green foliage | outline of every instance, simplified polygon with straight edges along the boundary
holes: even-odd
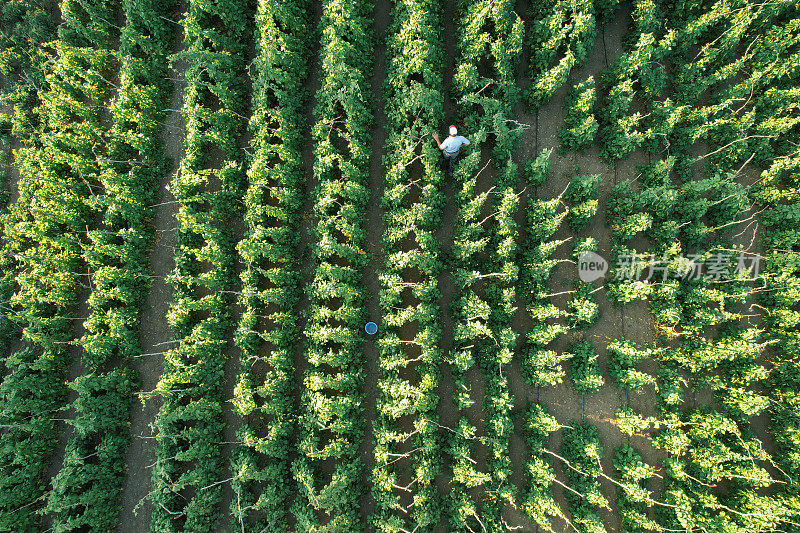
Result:
[[[594,0],[594,7],[598,19],[601,24],[607,24],[613,22],[614,13],[619,4],[619,0]]]
[[[652,188],[666,186],[670,186],[670,174],[674,167],[676,159],[673,155],[663,159],[658,159],[646,165],[637,166],[637,170],[638,182],[645,188]]]
[[[573,356],[569,353],[556,351],[548,348],[549,344],[574,327],[588,327],[597,318],[598,306],[591,298],[589,285],[579,286],[576,295],[571,301],[567,309],[560,309],[549,301],[548,279],[557,262],[550,257],[564,241],[552,240],[552,236],[558,229],[568,212],[559,198],[548,200],[529,200],[526,212],[527,250],[522,264],[518,294],[522,295],[528,313],[534,322],[527,334],[522,348],[523,360],[523,375],[530,384],[537,386],[552,385],[562,382],[564,375],[563,362]],[[568,192],[568,198],[581,203],[587,195],[597,194],[596,177],[576,177]],[[529,183],[541,184],[549,169],[549,151],[543,151],[534,163],[528,163],[531,170],[528,174]],[[591,242],[587,241],[586,245],[591,248]]]
[[[153,398],[161,405],[155,424],[151,531],[269,530],[340,531],[422,531],[442,522],[452,531],[506,531],[504,509],[516,506],[544,531],[568,520],[576,531],[604,531],[598,512],[608,505],[600,489],[602,449],[595,427],[564,427],[539,404],[514,419],[509,371],[538,387],[561,383],[567,358],[576,390],[587,393],[603,384],[591,343],[561,349],[562,335],[593,325],[599,312],[589,284],[579,284],[566,305],[550,279],[556,267],[599,245],[593,238],[556,240],[565,218],[574,233],[588,228],[598,208],[597,177],[579,175],[559,198],[542,198],[540,188],[550,171],[549,148],[519,169],[513,158],[524,129],[513,110],[521,95],[537,109],[549,100],[588,57],[600,25],[614,20],[618,0],[548,0],[532,3],[529,35],[511,0],[459,2],[452,92],[458,121],[472,141],[453,177],[453,198],[445,198],[439,152],[426,138],[443,120],[443,7],[431,0],[393,3],[386,53],[382,249],[368,250],[366,221],[372,144],[373,4],[334,0],[320,4],[319,34],[311,29],[308,1],[197,0],[185,4],[185,48],[171,59],[186,69],[182,112],[188,132],[180,171],[169,185],[178,206],[172,305],[166,319],[176,334]],[[648,486],[656,471],[629,445],[614,451],[617,506],[624,531],[696,531],[740,533],[792,530],[800,520],[800,342],[800,247],[797,137],[800,132],[800,7],[795,0],[756,3],[743,0],[634,0],[621,54],[599,78],[591,77],[566,91],[562,150],[581,150],[598,140],[602,160],[615,164],[634,153],[647,164],[620,168],[605,212],[612,234],[607,296],[620,305],[643,299],[650,308],[656,339],[645,349],[621,339],[608,343],[609,375],[625,391],[654,393],[655,417],[621,407],[611,423],[626,435],[649,440],[661,454],[658,506]],[[0,173],[19,166],[19,198],[2,217],[0,344],[5,344],[0,405],[0,531],[37,531],[43,515],[54,531],[115,529],[124,477],[129,407],[138,384],[130,362],[141,354],[139,310],[151,278],[147,269],[155,188],[169,168],[161,147],[172,74],[166,69],[179,5],[155,0],[0,1]],[[378,267],[380,323],[371,472],[363,472],[365,270]],[[664,256],[667,275],[724,251],[733,252],[714,266],[731,270],[742,247],[760,253],[762,274],[749,280],[640,278]],[[446,429],[437,420],[440,364],[451,374],[458,423]],[[443,352],[439,280],[447,270],[455,287],[451,348]],[[320,83],[312,127],[305,125],[306,81],[314,42],[319,42]],[[510,442],[516,422],[530,451],[520,487],[511,481]],[[447,200],[454,203],[453,245],[443,257],[438,239]],[[228,463],[223,412],[228,398],[241,423]],[[553,460],[568,477],[569,514],[555,503]],[[232,398],[222,397],[226,358],[235,352],[241,360]],[[311,227],[309,279],[299,276],[300,228]],[[524,45],[530,49],[530,86],[521,91],[515,72]],[[50,465],[64,418],[69,426],[62,464]],[[314,145],[312,191],[307,194],[303,146]],[[753,417],[769,418],[766,430],[776,449],[768,454]],[[550,435],[564,428],[563,459],[547,448]],[[226,525],[218,507],[229,482],[234,495]],[[624,280],[624,259],[647,261],[643,270]],[[530,328],[518,339],[517,306],[523,306]],[[361,510],[365,489],[375,503],[365,525]],[[243,314],[229,347],[233,308]],[[476,403],[483,406],[481,432],[472,422]],[[246,232],[236,247],[234,230],[241,215]],[[78,364],[80,376],[65,383],[67,366]],[[444,472],[449,491],[443,498],[435,487]],[[296,384],[298,348],[307,362]],[[523,228],[518,228],[519,201],[527,202]],[[476,371],[483,387],[470,386]]]
[[[573,523],[580,533],[592,533],[606,531],[598,515],[599,508],[609,508],[608,502],[602,493],[599,478],[602,471],[601,462],[603,455],[603,450],[596,427],[584,422],[580,423],[571,422],[569,427],[565,428],[561,453],[573,468],[566,468],[570,486],[574,491],[567,491],[567,498]]]
[[[636,364],[653,356],[652,349],[638,349],[633,342],[627,339],[617,339],[608,344],[609,366],[609,373],[621,389],[636,392],[642,392],[645,386],[655,383],[655,377],[635,369]]]
[[[572,203],[580,203],[592,199],[596,199],[598,195],[598,185],[601,179],[601,175],[576,175],[571,181],[567,190],[566,196]]]
[[[165,354],[164,369],[155,391],[162,401],[155,423],[158,444],[149,497],[154,506],[150,528],[152,532],[169,531],[179,528],[196,531],[208,531],[217,527],[223,487],[220,473],[225,469],[221,444],[224,427],[222,386],[225,364],[229,351],[227,330],[231,325],[231,293],[234,288],[234,247],[231,221],[236,215],[233,200],[243,194],[243,155],[237,141],[244,130],[244,83],[246,40],[252,29],[244,1],[229,0],[217,2],[191,2],[184,19],[185,49],[174,57],[187,62],[183,105],[187,123],[185,151],[180,170],[169,186],[178,203],[178,222],[175,267],[168,278],[173,290],[173,300],[166,319],[176,332],[176,346]]]
[[[742,430],[735,421],[721,414],[705,409],[699,409],[687,415],[670,414],[665,422],[668,427],[654,440],[654,444],[664,448],[671,455],[665,460],[667,488],[665,492],[666,502],[672,506],[666,516],[668,523],[685,524],[701,524],[706,527],[715,522],[714,516],[731,509],[726,503],[736,505],[739,513],[730,521],[736,531],[744,531],[754,527],[756,531],[765,531],[784,520],[794,512],[792,503],[779,495],[756,496],[757,491],[774,482],[759,463],[768,457],[761,444],[747,429]],[[717,497],[714,493],[722,484],[735,483],[739,488],[741,497],[728,501]],[[751,522],[747,515],[754,512],[761,515],[757,522]]]
[[[585,227],[596,213],[598,205],[598,184],[601,178],[601,175],[577,175],[571,181],[567,191],[566,195],[571,204],[568,217],[570,228],[574,231],[579,231]]]
[[[20,270],[15,280],[16,292],[4,305],[13,311],[13,319],[23,332],[24,348],[8,356],[4,362],[8,371],[0,388],[0,473],[0,530],[37,531],[46,494],[45,475],[57,441],[55,418],[66,402],[68,389],[65,382],[68,359],[67,345],[75,340],[76,303],[80,298],[82,273],[88,271],[82,249],[90,245],[86,231],[95,225],[96,213],[92,200],[92,187],[98,188],[102,170],[98,159],[106,154],[108,130],[99,110],[107,103],[111,93],[109,84],[101,79],[113,70],[111,43],[114,30],[108,21],[114,2],[75,2],[65,0],[60,7],[64,23],[60,26],[53,66],[36,97],[32,93],[41,77],[47,50],[36,45],[49,34],[53,24],[40,6],[2,3],[2,18],[11,24],[3,27],[2,44],[8,46],[0,56],[8,83],[30,71],[30,77],[13,94],[3,91],[15,109],[16,134],[32,144],[16,153],[20,170],[19,197],[4,218],[4,254],[13,254]],[[100,529],[112,522],[117,493],[93,491],[87,489],[88,502],[95,503],[102,516],[97,522]],[[88,22],[72,15],[84,9],[105,20]],[[80,504],[75,522],[82,526],[87,520]],[[111,437],[111,450],[118,455],[125,448]],[[93,40],[88,41],[81,36],[91,24]],[[104,472],[119,471],[119,462]],[[127,413],[126,404],[123,400],[117,408]],[[67,507],[72,501],[55,499]],[[131,385],[123,379],[123,390]],[[62,517],[56,516],[53,523],[57,525]],[[48,135],[36,134],[46,128]],[[31,111],[40,102],[40,110]],[[22,52],[18,61],[13,55]]]
[[[661,527],[647,516],[648,507],[652,507],[652,498],[647,486],[649,480],[655,473],[655,469],[651,466],[644,463],[639,453],[628,445],[623,445],[615,450],[613,461],[614,467],[617,471],[620,487],[617,500],[623,524],[623,532],[628,533],[642,533],[646,531],[661,531]]]
[[[382,323],[378,341],[380,370],[376,403],[376,417],[373,425],[375,465],[371,473],[372,493],[376,503],[370,522],[377,531],[394,532],[415,527],[430,528],[439,522],[442,506],[434,480],[440,471],[442,448],[437,419],[441,327],[439,316],[437,277],[443,269],[438,242],[432,235],[440,223],[443,198],[441,187],[444,177],[438,164],[442,154],[427,141],[421,147],[413,139],[436,129],[442,112],[442,76],[437,66],[441,60],[444,48],[436,29],[442,12],[440,4],[427,0],[395,4],[392,14],[392,29],[389,33],[386,95],[389,123],[384,162],[387,169],[382,203],[386,210],[384,218],[384,251],[387,261],[378,276],[381,283],[380,300]],[[409,468],[414,472],[414,504],[409,513],[403,511],[400,503],[404,491],[397,486]],[[455,400],[463,406],[472,401],[467,393]],[[412,434],[402,421],[412,419],[416,430]],[[468,449],[467,442],[453,441],[457,450]],[[409,237],[414,241],[412,247],[405,244]],[[408,452],[408,443],[413,443],[413,452]],[[407,463],[397,461],[401,457],[407,458]],[[408,183],[417,178],[416,185]]]
[[[359,448],[364,429],[362,398],[363,367],[362,363],[363,325],[365,317],[362,271],[369,259],[365,250],[364,213],[369,196],[367,188],[370,130],[372,114],[367,75],[371,68],[373,43],[370,15],[373,7],[370,2],[328,1],[322,5],[320,62],[322,85],[316,94],[315,121],[311,131],[315,149],[313,205],[313,224],[310,268],[313,274],[305,289],[309,302],[306,326],[305,358],[310,362],[305,372],[298,421],[298,453],[291,469],[299,491],[291,509],[294,516],[303,516],[303,528],[316,529],[324,523],[333,530],[360,530],[364,527],[359,511],[362,486],[363,465]],[[324,465],[331,461],[337,465],[331,472]]]
[[[596,98],[594,77],[590,76],[586,80],[571,87],[564,101],[565,115],[564,113],[565,126],[559,133],[562,152],[584,150],[592,144],[597,131],[598,125],[593,113]]]
[[[633,96],[633,81],[629,79],[617,85],[610,87],[601,115],[603,122],[599,137],[601,158],[606,162],[610,163],[626,154],[641,143],[641,139],[627,136],[624,127],[638,124],[639,114],[628,118],[624,116],[630,107]]]
[[[629,436],[637,435],[647,431],[651,428],[659,428],[659,421],[653,417],[644,417],[628,407],[623,407],[617,411],[616,416],[615,423],[621,432]]]
[[[45,65],[50,58],[52,51],[48,45],[56,36],[56,20],[48,11],[47,3],[21,0],[5,0],[0,5],[0,26],[4,30],[0,35],[0,72],[3,78],[0,87],[0,102],[12,111],[12,116],[8,118],[0,129],[4,144],[10,143],[13,138],[26,145],[40,145],[39,135],[46,124],[43,120],[40,94],[48,89]],[[10,161],[4,161],[0,166],[5,180]]]
[[[603,76],[603,91],[606,95],[605,102],[598,115],[599,127],[600,157],[611,164],[640,147],[652,151],[656,151],[658,134],[667,135],[674,127],[675,116],[680,116],[679,111],[673,108],[670,100],[660,103],[666,88],[667,74],[661,58],[669,51],[662,47],[653,33],[634,31],[635,42],[629,51],[618,58]],[[654,18],[656,10],[644,5],[639,11],[638,6],[634,14],[634,26],[638,25],[644,30],[659,30],[660,26]],[[630,113],[631,108],[637,108],[636,93],[641,93],[642,108],[651,112],[638,111]],[[603,1],[608,4],[617,4],[615,0]],[[667,120],[658,121],[662,117]]]
[[[652,285],[648,282],[644,280],[632,280],[628,279],[615,283],[608,288],[608,298],[612,301],[616,303],[624,304],[633,302],[637,300],[646,300],[652,292]]]
[[[524,366],[524,375],[531,385],[536,386],[543,386],[559,384],[563,381],[564,372],[561,363],[571,357],[570,353],[563,352],[559,353],[553,350],[544,349],[531,346],[526,348],[523,356],[522,363]]]
[[[558,229],[567,214],[562,203],[558,198],[547,200],[533,200],[529,202],[526,214],[529,238],[531,242],[542,245],[542,249],[549,250],[550,238]]]
[[[592,285],[581,281],[577,281],[575,293],[568,305],[568,310],[570,314],[570,319],[573,326],[579,328],[588,328],[596,321],[599,315],[599,307],[592,297],[591,292],[593,290]]]
[[[596,392],[604,385],[604,380],[597,360],[598,356],[592,343],[584,341],[570,345],[567,349],[568,353],[572,354],[569,374],[576,392],[580,394],[587,394]]]
[[[251,144],[255,149],[248,171],[248,187],[244,195],[246,234],[236,247],[246,267],[241,274],[242,292],[239,298],[243,311],[235,337],[241,360],[233,401],[235,413],[244,419],[237,435],[244,444],[232,457],[231,471],[237,475],[232,484],[236,497],[231,504],[231,519],[234,529],[244,522],[260,529],[287,530],[288,517],[285,502],[292,492],[290,455],[294,433],[296,412],[291,398],[294,388],[294,356],[297,340],[298,318],[294,307],[300,297],[297,257],[298,232],[304,189],[305,170],[301,162],[304,95],[302,84],[308,69],[309,50],[308,5],[303,1],[285,3],[260,1],[256,15],[258,53],[252,71],[255,94],[256,110],[250,120]],[[262,376],[254,370],[260,366],[269,369]],[[269,425],[269,431],[263,432],[259,428]]]
[[[540,3],[538,7],[540,17],[535,17],[530,46],[534,52],[531,56],[530,66],[532,82],[526,96],[528,103],[536,109],[551,98],[566,81],[572,69],[583,64],[592,49],[596,33],[594,7],[591,0],[556,0],[549,3]]]
[[[552,149],[544,149],[535,159],[527,162],[524,168],[524,175],[527,183],[531,186],[535,187],[543,184],[545,181],[550,171],[550,157],[552,153]]]
[[[552,529],[553,525],[552,520],[556,518],[565,519],[565,515],[552,495],[552,486],[555,476],[550,463],[550,458],[544,451],[550,434],[561,427],[553,416],[548,413],[542,404],[530,404],[525,416],[525,424],[523,434],[531,454],[530,459],[526,466],[526,471],[530,478],[521,505],[523,511],[540,527],[544,529]]]
[[[513,402],[505,375],[516,348],[517,334],[511,326],[516,304],[515,291],[519,274],[517,224],[514,218],[520,195],[517,185],[518,170],[512,159],[522,131],[514,120],[513,107],[519,96],[515,76],[515,63],[522,50],[524,29],[522,19],[515,13],[513,1],[481,1],[462,4],[458,30],[456,70],[453,87],[460,117],[472,143],[470,152],[463,159],[455,173],[457,214],[453,230],[452,269],[458,296],[453,305],[455,349],[446,356],[456,384],[455,404],[461,411],[472,405],[474,395],[467,385],[466,372],[476,363],[486,382],[485,401],[487,416],[485,443],[489,451],[485,473],[477,470],[474,464],[475,443],[471,437],[475,430],[464,416],[459,433],[449,436],[454,442],[449,454],[453,465],[452,496],[445,509],[451,530],[461,530],[502,527],[502,509],[515,503],[516,487],[510,483],[509,435],[514,428],[510,413]],[[480,173],[481,145],[491,134],[493,138],[491,156],[498,170],[490,191],[476,193],[477,177]],[[535,182],[543,179],[549,169],[548,152],[524,170],[525,178]],[[478,483],[487,496],[479,507],[467,491]],[[431,117],[431,124],[440,123],[441,114]]]
[[[584,252],[596,252],[598,249],[598,245],[597,240],[593,237],[587,237],[576,240],[574,244],[572,256],[577,260]]]
[[[630,240],[639,233],[649,231],[653,225],[653,215],[646,204],[647,198],[646,193],[638,193],[633,191],[629,182],[621,182],[613,187],[607,205],[607,217],[611,226],[615,243],[623,243]]]
[[[40,92],[47,90],[48,86],[44,68],[51,52],[44,44],[54,39],[56,29],[54,20],[41,5],[34,2],[15,0],[6,0],[0,3],[0,54],[0,102],[5,111],[0,117],[0,216],[6,216],[9,201],[12,195],[11,171],[14,164],[19,163],[12,151],[15,142],[26,146],[40,145],[38,132],[42,129]],[[4,234],[0,241],[0,301],[9,302],[17,288],[18,264]],[[10,310],[6,305],[0,315],[0,345],[7,346],[20,337],[21,329],[13,322]]]
[[[163,132],[164,110],[169,98],[169,87],[162,79],[168,71],[168,54],[174,38],[174,26],[161,18],[172,13],[163,6],[140,2],[126,5],[126,23],[120,36],[121,89],[110,107],[113,124],[109,133],[108,159],[101,162],[100,182],[106,193],[95,198],[102,220],[100,227],[89,233],[90,244],[84,251],[92,276],[92,293],[89,299],[89,317],[84,324],[86,333],[81,339],[83,366],[89,371],[69,385],[78,395],[73,405],[76,415],[70,422],[77,430],[68,442],[65,462],[54,480],[47,507],[57,527],[71,528],[112,529],[116,523],[121,506],[120,498],[126,473],[125,462],[129,436],[128,416],[135,384],[130,364],[142,351],[138,341],[139,311],[149,283],[148,254],[152,238],[149,226],[156,188],[169,167],[161,143],[151,141]],[[110,371],[102,370],[117,358],[117,367]],[[142,41],[145,35],[151,39],[144,48]]]

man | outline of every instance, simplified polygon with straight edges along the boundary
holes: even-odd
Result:
[[[447,172],[452,174],[455,163],[459,155],[459,150],[462,145],[469,145],[470,141],[464,137],[457,134],[457,128],[453,125],[449,125],[449,137],[444,140],[444,142],[440,142],[437,133],[433,133],[432,136],[435,140],[439,148],[442,152],[444,159],[447,163]]]

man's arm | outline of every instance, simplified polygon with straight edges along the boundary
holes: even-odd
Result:
[[[463,141],[462,144],[465,145],[469,145],[470,143],[470,141],[464,137],[462,137]]]
[[[442,146],[437,133],[433,132],[435,133],[432,133],[432,137],[433,137],[437,144],[439,149],[442,150]]]

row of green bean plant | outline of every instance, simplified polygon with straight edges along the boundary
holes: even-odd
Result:
[[[126,475],[126,452],[130,441],[129,414],[136,382],[130,363],[142,353],[139,337],[141,306],[150,284],[148,253],[154,237],[151,222],[156,188],[169,167],[160,138],[171,87],[167,80],[168,53],[173,44],[174,25],[164,19],[174,16],[179,5],[151,0],[124,0],[125,24],[120,35],[118,93],[110,107],[111,127],[105,156],[99,162],[99,188],[93,192],[92,204],[102,221],[90,231],[84,255],[90,274],[89,316],[83,324],[86,332],[80,340],[83,374],[68,385],[77,394],[72,406],[76,415],[69,422],[74,431],[67,443],[63,461],[48,499],[47,510],[53,514],[53,527],[62,530],[110,530],[115,526],[120,511],[122,490]]]
[[[305,332],[305,355],[309,365],[304,376],[298,426],[298,456],[292,467],[298,491],[292,510],[300,530],[362,531],[364,526],[360,511],[364,485],[361,480],[364,468],[360,453],[365,427],[363,411],[363,339],[365,291],[362,284],[363,272],[369,260],[366,250],[364,220],[369,195],[368,184],[370,128],[372,115],[367,74],[373,65],[372,3],[349,0],[327,0],[322,4],[320,61],[322,85],[316,94],[315,122],[312,128],[312,139],[315,144],[312,245],[310,268],[313,274],[305,290],[309,303]]]
[[[235,497],[230,504],[234,529],[289,531],[288,504],[293,487],[290,470],[296,411],[294,404],[294,356],[298,339],[298,317],[295,308],[300,296],[297,256],[300,216],[305,194],[304,171],[301,154],[304,128],[303,108],[306,97],[302,84],[307,76],[311,33],[309,26],[309,3],[304,0],[288,2],[260,0],[256,17],[257,54],[253,79],[253,114],[250,121],[254,154],[248,170],[249,183],[245,197],[246,233],[237,246],[243,262],[241,304],[243,311],[235,341],[240,350],[240,364],[234,400],[236,413],[244,419],[237,435],[242,445],[234,455],[232,468]]]
[[[90,272],[82,253],[91,243],[87,234],[95,224],[95,193],[100,186],[101,160],[107,152],[107,132],[104,111],[113,94],[112,80],[117,67],[113,47],[116,30],[110,22],[118,6],[117,2],[64,0],[60,6],[64,23],[59,26],[53,68],[47,75],[47,89],[40,93],[42,129],[41,143],[18,151],[21,178],[18,184],[19,197],[10,210],[4,226],[7,251],[15,256],[20,269],[16,289],[10,303],[12,320],[23,330],[23,347],[6,357],[7,374],[0,388],[0,507],[0,529],[15,531],[38,531],[41,512],[47,492],[46,470],[64,426],[56,424],[67,400],[66,371],[74,351],[69,349],[76,336],[77,302],[86,296]]]
[[[377,410],[373,430],[375,441],[375,466],[372,473],[372,493],[377,507],[371,520],[377,531],[433,530],[439,523],[441,507],[435,480],[441,469],[439,429],[437,418],[441,329],[438,301],[440,294],[436,279],[443,269],[439,243],[434,233],[441,223],[441,211],[445,199],[441,190],[444,177],[440,164],[441,157],[427,133],[437,128],[442,112],[442,72],[443,46],[440,33],[443,13],[440,3],[429,0],[402,0],[394,3],[388,43],[389,60],[386,89],[386,113],[389,120],[385,159],[386,173],[383,200],[385,265],[379,276],[381,287],[382,331],[378,342],[380,350]]]

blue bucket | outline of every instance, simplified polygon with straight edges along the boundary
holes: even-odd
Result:
[[[368,322],[365,326],[365,330],[367,334],[372,335],[376,334],[377,333],[378,327],[376,323],[372,322]]]

